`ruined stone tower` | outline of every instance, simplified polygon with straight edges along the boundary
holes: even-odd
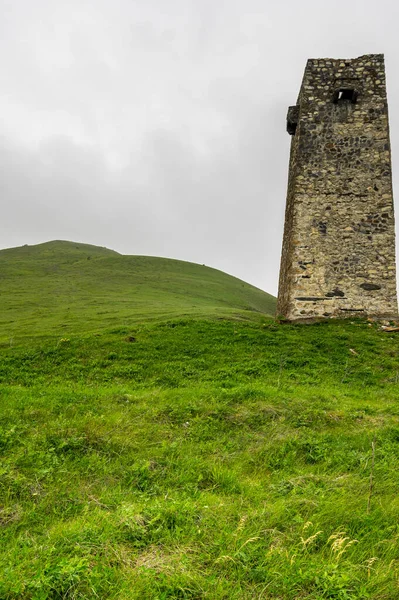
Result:
[[[288,108],[287,131],[292,137],[284,236],[280,274],[277,313],[291,320],[317,317],[368,316],[386,316],[397,315],[394,220],[389,132],[384,63],[384,55],[368,55],[350,60],[310,59],[307,63],[297,105]]]

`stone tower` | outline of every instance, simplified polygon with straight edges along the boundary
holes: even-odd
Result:
[[[394,221],[389,131],[384,62],[383,54],[362,56],[353,60],[308,59],[297,103],[288,110],[287,131],[292,136],[285,224],[280,274],[277,313],[290,320],[308,319],[313,317],[376,316],[397,316]]]

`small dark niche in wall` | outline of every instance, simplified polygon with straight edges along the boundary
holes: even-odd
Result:
[[[327,231],[327,223],[325,222],[319,222],[317,225],[318,228],[320,233],[324,235],[326,235]]]
[[[333,289],[335,290],[326,293],[326,297],[330,298],[335,297],[344,297],[345,295],[345,293],[337,288]]]
[[[336,90],[333,97],[333,102],[336,104],[346,103],[346,102],[350,103],[355,104],[357,100],[358,94],[356,90],[352,88],[341,88]]]
[[[369,283],[364,283],[360,285],[361,288],[367,291],[373,291],[380,290],[381,288],[381,286],[377,284]]]

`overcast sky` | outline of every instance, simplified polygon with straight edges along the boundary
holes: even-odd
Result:
[[[320,0],[117,0],[0,0],[0,187],[1,193],[0,248],[64,239],[106,246],[122,253],[172,257],[214,266],[276,294],[285,204],[290,136],[284,131],[287,106],[295,103],[307,57],[349,58],[369,53],[385,53],[395,182],[399,183],[399,107],[399,7],[398,1]]]

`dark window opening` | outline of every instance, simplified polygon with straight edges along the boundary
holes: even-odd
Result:
[[[327,223],[325,222],[321,222],[317,223],[317,225],[318,228],[320,233],[324,235],[327,233]]]
[[[349,102],[353,104],[356,103],[358,94],[355,89],[345,88],[341,88],[336,91],[334,95],[333,101],[336,105],[338,103]]]
[[[297,124],[298,123],[287,120],[287,132],[291,135],[295,135],[296,130],[297,126]]]
[[[287,117],[287,132],[291,135],[295,135],[299,117],[299,106],[297,105],[295,106],[290,106],[288,110]]]

